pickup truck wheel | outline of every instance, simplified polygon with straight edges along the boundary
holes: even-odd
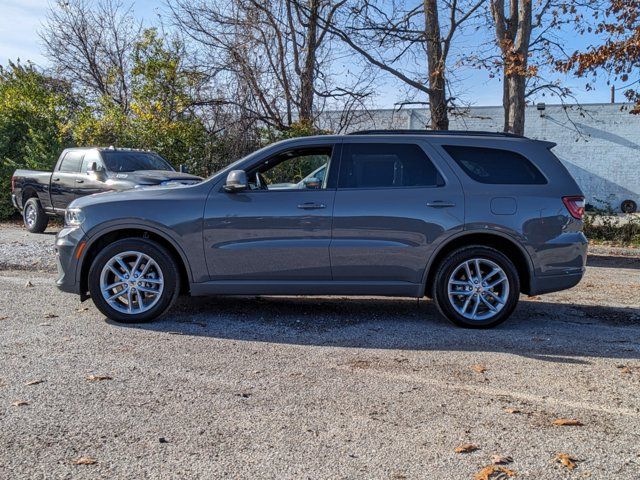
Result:
[[[117,241],[109,245],[98,253],[90,268],[88,282],[90,294],[96,306],[104,315],[113,320],[125,323],[139,323],[154,320],[164,314],[173,304],[179,293],[179,271],[169,252],[159,244],[147,239],[130,238]]]
[[[435,279],[433,297],[440,312],[456,325],[468,328],[489,328],[500,324],[509,317],[518,303],[520,287],[517,269],[511,261],[502,253],[492,248],[480,246],[472,246],[459,249],[448,255],[439,266]]]
[[[30,198],[25,203],[23,211],[23,218],[26,228],[33,233],[42,233],[47,227],[49,221],[49,217],[42,208],[40,202],[37,198]]]

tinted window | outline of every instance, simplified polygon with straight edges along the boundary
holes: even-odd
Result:
[[[152,152],[127,151],[111,150],[103,150],[102,154],[107,170],[114,172],[129,172],[143,170],[173,170],[168,162],[158,155]]]
[[[368,143],[366,144],[344,144],[342,158],[340,167],[339,188],[375,188],[429,186],[443,185],[443,182],[434,166],[422,149],[417,144],[394,144]]]
[[[545,184],[546,180],[539,170],[527,159],[520,154],[512,151],[490,148],[448,145],[443,147],[461,168],[473,179],[481,183],[494,184]]]
[[[71,151],[66,153],[59,168],[59,172],[68,172],[73,173],[80,172],[82,162],[84,154],[84,151]]]

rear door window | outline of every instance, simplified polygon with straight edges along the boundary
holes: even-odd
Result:
[[[546,179],[534,164],[518,152],[507,150],[490,148],[452,145],[442,145],[445,150],[467,175],[477,182],[488,184],[547,184]]]
[[[351,143],[344,143],[338,184],[338,188],[376,188],[427,187],[443,185],[443,181],[436,168],[421,147],[417,144]]]
[[[59,172],[76,173],[80,172],[83,158],[85,152],[76,150],[67,152],[63,159],[59,168]]]

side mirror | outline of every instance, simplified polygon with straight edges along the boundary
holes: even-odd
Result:
[[[224,187],[226,192],[232,193],[244,190],[248,188],[248,182],[246,172],[243,170],[231,170],[228,175]]]
[[[90,166],[87,172],[89,174],[95,175],[95,176],[98,180],[102,181],[106,178],[105,171],[103,167],[98,167],[98,166],[97,162],[93,162]]]
[[[308,177],[310,178],[305,178],[303,181],[304,187],[307,189],[319,189],[321,186],[321,180],[316,177]]]
[[[190,173],[187,165],[181,164],[179,167],[179,172],[182,173]]]

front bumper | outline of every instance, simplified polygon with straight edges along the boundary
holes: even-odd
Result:
[[[18,203],[18,200],[15,194],[12,193],[11,196],[11,200],[14,207],[19,210],[22,210]]]
[[[82,294],[80,285],[78,271],[80,265],[79,258],[86,243],[84,231],[79,227],[65,227],[57,235],[55,244],[56,248],[56,257],[58,273],[58,277],[56,284],[60,290],[69,293]]]

